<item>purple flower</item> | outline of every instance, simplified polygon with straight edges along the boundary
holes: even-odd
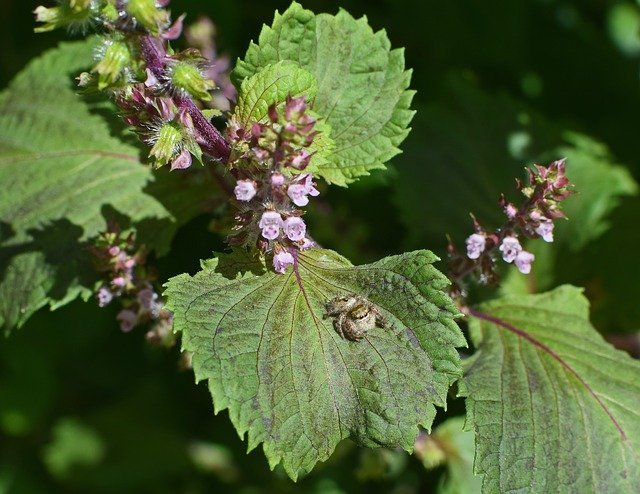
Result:
[[[517,209],[513,204],[509,203],[504,207],[504,209],[505,213],[509,220],[510,219],[514,219],[517,214]]]
[[[120,327],[123,332],[127,332],[131,331],[136,324],[138,319],[137,315],[134,311],[127,309],[122,309],[115,318],[120,322]]]
[[[120,252],[120,248],[117,246],[110,246],[108,250],[108,254],[113,257],[117,256]]]
[[[258,225],[262,230],[262,236],[267,239],[271,240],[275,239],[279,236],[280,232],[280,228],[284,225],[280,214],[274,211],[267,211],[263,213],[263,214]]]
[[[524,274],[530,273],[531,269],[531,263],[534,261],[535,257],[532,253],[522,250],[516,255],[515,260],[515,264],[520,272]]]
[[[503,240],[499,248],[502,253],[503,260],[509,263],[513,262],[518,254],[523,250],[518,240],[515,236],[506,236]]]
[[[154,309],[157,304],[156,303],[158,296],[152,288],[145,288],[139,291],[137,297],[141,307],[150,312]]]
[[[289,239],[293,241],[297,241],[301,240],[305,237],[306,231],[306,226],[302,218],[293,216],[286,219],[284,223],[284,229],[285,233]]]
[[[125,286],[126,284],[126,279],[122,276],[118,276],[112,279],[112,284],[117,287],[121,288]]]
[[[547,242],[553,242],[553,231],[554,225],[553,221],[544,217],[540,219],[539,225],[535,228],[535,232],[543,238]]]
[[[172,161],[170,169],[172,170],[181,169],[185,169],[190,167],[192,163],[192,159],[191,154],[187,149],[183,149],[179,155]]]
[[[295,205],[301,207],[306,206],[309,202],[307,195],[306,188],[303,184],[299,184],[293,183],[288,188],[287,193],[290,198]]]
[[[113,298],[113,294],[108,288],[104,287],[100,288],[97,295],[98,303],[100,307],[104,307],[109,304],[112,300]]]
[[[315,243],[311,240],[307,238],[305,238],[303,243],[299,248],[302,250],[306,250],[311,248],[315,246]]]
[[[466,239],[467,251],[467,256],[471,259],[478,259],[482,253],[485,249],[486,243],[486,239],[484,235],[478,234],[476,233],[471,235]]]
[[[285,181],[285,177],[280,173],[275,172],[271,177],[271,184],[276,187],[282,186],[283,185]]]
[[[302,170],[307,167],[311,158],[311,154],[307,150],[303,149],[293,157],[291,161],[291,166],[299,170]]]
[[[244,180],[238,180],[234,192],[237,200],[247,202],[251,200],[255,196],[257,192],[256,185],[254,181],[248,179]]]
[[[315,196],[319,195],[319,191],[315,188],[315,184],[313,182],[313,176],[307,173],[299,176],[294,183],[289,186],[287,192],[292,201],[298,206],[301,207],[306,206],[309,202],[307,195]]]
[[[305,181],[303,182],[305,187],[306,193],[314,197],[319,195],[320,192],[315,188],[315,184],[313,182],[313,177],[311,174],[307,173],[300,176],[300,180],[301,180]]]
[[[280,273],[284,273],[287,267],[294,264],[294,260],[293,256],[290,252],[286,251],[282,251],[275,254],[273,260],[273,265],[276,272]]]

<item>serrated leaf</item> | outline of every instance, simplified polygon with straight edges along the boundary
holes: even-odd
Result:
[[[232,77],[238,82],[255,74],[268,65],[283,60],[290,60],[314,74],[318,82],[318,92],[313,109],[331,126],[335,147],[327,157],[329,162],[316,172],[331,183],[345,185],[375,169],[384,169],[384,163],[400,152],[398,147],[408,133],[408,126],[413,116],[410,105],[414,92],[408,90],[411,72],[405,71],[403,50],[390,50],[390,43],[384,31],[374,32],[369,26],[365,17],[357,20],[343,9],[335,16],[327,14],[315,15],[295,2],[281,15],[277,12],[271,27],[264,26],[257,45],[252,43],[243,60],[239,60]]]
[[[299,254],[297,264],[284,275],[261,271],[263,265],[232,255],[205,262],[202,271],[192,277],[185,274],[171,279],[167,285],[168,306],[174,313],[174,328],[182,333],[183,350],[192,354],[196,381],[208,380],[216,413],[226,408],[240,436],[248,432],[249,450],[262,443],[271,468],[281,462],[291,478],[310,471],[317,462],[326,460],[340,440],[349,437],[366,446],[398,446],[411,451],[420,426],[430,429],[435,413],[434,405],[445,406],[447,390],[459,374],[459,358],[455,348],[466,343],[453,319],[458,311],[442,290],[449,282],[431,265],[437,258],[426,250],[390,257],[369,265],[355,266],[331,251],[316,249]],[[325,303],[334,297],[359,293],[378,307],[388,321],[385,327],[372,328],[363,340],[355,342],[344,339],[334,330],[331,318],[325,318]]]
[[[31,62],[0,96],[0,182],[4,185],[0,202],[0,319],[0,327],[6,330],[24,323],[31,314],[44,305],[60,306],[80,295],[88,298],[95,277],[86,252],[86,242],[106,227],[106,216],[116,214],[141,227],[141,241],[165,251],[178,222],[192,216],[201,193],[189,196],[192,206],[173,199],[175,189],[153,182],[152,171],[141,164],[138,148],[123,142],[118,129],[110,126],[106,116],[115,111],[109,104],[91,102],[77,95],[73,78],[92,61],[94,41],[63,44]],[[153,189],[163,198],[156,199]],[[176,179],[178,189],[183,181]]]
[[[640,481],[640,419],[638,408],[640,401],[640,363],[606,343],[591,325],[588,318],[588,303],[580,289],[566,285],[544,294],[506,297],[484,304],[478,311],[472,310],[470,321],[471,338],[479,350],[465,366],[468,420],[476,432],[475,472],[484,474],[483,492],[636,492]]]
[[[313,74],[301,68],[297,64],[287,61],[283,61],[266,66],[255,74],[243,80],[239,93],[238,102],[233,115],[244,128],[249,127],[252,122],[259,122],[267,119],[269,105],[283,103],[288,95],[294,97],[305,96],[311,101],[317,93],[317,83]]]

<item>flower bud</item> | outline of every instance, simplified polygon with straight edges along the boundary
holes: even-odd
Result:
[[[44,25],[34,29],[35,33],[47,32],[61,27],[68,26],[71,28],[81,27],[90,21],[93,13],[90,8],[91,4],[90,1],[86,8],[72,8],[68,5],[63,4],[57,7],[47,8],[39,5],[34,11],[36,18],[36,22],[44,23]]]
[[[181,150],[183,136],[180,128],[175,123],[164,123],[157,132],[156,140],[148,156],[155,158],[158,166],[163,166],[172,161]]]
[[[169,17],[166,11],[157,7],[156,6],[156,0],[129,0],[126,6],[127,11],[135,20],[152,34],[156,35],[160,34],[160,28],[168,23]]]
[[[131,63],[131,56],[127,44],[121,41],[108,41],[105,45],[104,53],[98,63],[91,71],[98,74],[98,89],[102,90],[109,86],[114,84],[120,77],[123,71]]]
[[[177,62],[171,66],[171,84],[176,88],[184,91],[193,97],[203,101],[210,101],[212,97],[209,91],[213,90],[215,86],[213,82],[205,78],[198,67],[188,62]]]

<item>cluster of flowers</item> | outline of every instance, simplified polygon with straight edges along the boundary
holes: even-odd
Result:
[[[234,143],[231,164],[237,178],[234,192],[239,210],[233,232],[229,237],[229,244],[236,246],[255,246],[263,253],[273,252],[273,268],[280,273],[284,273],[287,266],[294,264],[295,250],[311,248],[314,244],[307,236],[306,224],[302,218],[303,212],[297,207],[305,207],[309,202],[309,196],[317,196],[320,192],[316,189],[312,174],[305,171],[312,157],[309,148],[318,132],[314,130],[316,119],[309,114],[306,97],[288,98],[281,109],[271,105],[268,111],[268,123],[254,123],[248,130],[232,120],[228,128],[228,137]]]
[[[531,272],[531,265],[535,258],[533,254],[523,249],[518,236],[532,239],[541,238],[548,243],[553,241],[554,219],[566,217],[560,208],[560,203],[573,193],[568,179],[565,175],[565,159],[552,162],[548,167],[537,165],[532,169],[528,169],[528,185],[517,180],[517,187],[527,199],[519,208],[509,202],[502,196],[499,202],[507,218],[503,226],[492,232],[487,232],[474,217],[474,232],[466,240],[466,257],[458,254],[453,244],[449,245],[451,279],[454,283],[454,291],[459,288],[458,283],[468,274],[475,271],[480,271],[480,282],[489,283],[496,281],[495,264],[493,254],[496,249],[500,252],[502,259],[508,263],[514,263],[520,272],[527,274]]]
[[[221,68],[215,68],[195,47],[177,53],[167,46],[167,40],[177,39],[182,33],[184,15],[172,23],[167,7],[170,0],[61,0],[58,6],[52,8],[38,7],[35,11],[37,21],[45,24],[37,30],[46,31],[64,26],[74,29],[96,28],[100,33],[101,42],[95,52],[96,64],[90,72],[82,73],[78,78],[79,85],[87,91],[107,91],[112,94],[126,122],[134,127],[140,138],[151,147],[149,157],[157,167],[170,164],[172,169],[182,169],[190,167],[194,157],[201,162],[203,153],[215,159],[225,158],[228,154],[228,146],[208,118],[216,113],[210,109],[202,111],[198,108],[213,101],[212,91],[217,87],[209,76],[213,75],[225,83],[225,95],[234,98],[226,72],[228,65],[223,58]],[[212,22],[193,27],[191,39],[202,46],[202,40],[212,28]],[[217,55],[210,40],[205,46],[213,57]]]
[[[110,224],[109,229],[98,237],[92,249],[97,270],[104,274],[104,281],[98,290],[96,297],[100,308],[109,305],[115,298],[119,299],[123,307],[116,317],[123,332],[128,332],[138,325],[151,323],[151,328],[146,335],[149,340],[166,344],[172,344],[172,314],[163,307],[163,303],[153,287],[154,275],[146,266],[146,256],[143,248],[135,249],[135,238],[133,232],[122,232],[116,224]]]

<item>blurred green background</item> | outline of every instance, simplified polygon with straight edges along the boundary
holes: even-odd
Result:
[[[594,324],[605,334],[636,333],[640,328],[640,267],[636,257],[640,208],[633,179],[640,179],[638,57],[640,53],[640,5],[632,1],[575,0],[515,0],[500,3],[475,0],[308,1],[304,7],[333,13],[341,6],[356,16],[367,15],[374,29],[386,29],[394,47],[406,47],[407,66],[414,70],[412,87],[417,90],[413,131],[387,173],[378,172],[347,190],[324,189],[310,217],[311,230],[322,245],[335,249],[358,264],[415,248],[430,248],[443,257],[447,232],[460,243],[472,228],[467,214],[472,211],[489,227],[499,225],[498,194],[504,192],[515,201],[513,177],[522,177],[524,164],[568,156],[568,174],[575,180],[581,193],[566,204],[572,220],[558,228],[556,244],[529,246],[537,255],[535,274],[525,280],[510,272],[507,283],[515,289],[541,291],[565,282],[583,286],[592,303]],[[248,454],[224,413],[215,418],[205,385],[194,386],[192,373],[180,369],[178,351],[151,348],[141,332],[122,335],[115,320],[116,308],[75,303],[53,313],[41,311],[25,326],[0,343],[0,493],[108,493],[303,492],[322,493],[361,492],[436,493],[448,469],[426,470],[418,459],[393,451],[364,451],[347,442],[325,463],[295,485],[278,469],[271,474],[260,450]],[[275,9],[285,10],[289,1],[251,0],[173,0],[173,13],[188,12],[190,20],[207,13],[218,25],[220,50],[236,58],[257,37],[262,23],[270,23]],[[5,26],[0,30],[1,88],[33,57],[67,37],[62,31],[34,36],[32,11],[38,3],[22,0],[0,1]],[[199,260],[224,247],[220,237],[207,230],[211,217],[203,215],[183,228],[174,241],[173,255],[157,260],[161,281],[180,272],[196,272]],[[454,401],[448,415],[463,414],[462,404]]]

